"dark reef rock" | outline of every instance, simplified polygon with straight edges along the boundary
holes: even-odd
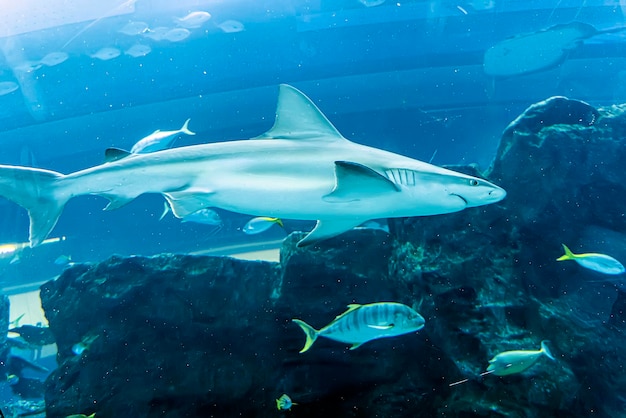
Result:
[[[492,167],[484,174],[509,192],[504,202],[444,216],[390,220],[391,235],[379,230],[355,230],[308,248],[295,247],[302,234],[294,233],[285,240],[280,263],[254,262],[215,257],[173,256],[114,258],[96,265],[77,265],[42,287],[42,303],[59,346],[59,368],[47,380],[47,415],[53,418],[81,412],[107,417],[277,416],[274,399],[287,392],[297,404],[289,413],[295,417],[339,416],[344,417],[469,417],[622,416],[624,409],[626,346],[626,284],[583,268],[572,262],[556,262],[564,242],[575,251],[607,252],[626,262],[626,216],[620,199],[626,195],[625,107],[598,108],[559,96],[533,106],[506,129]],[[343,344],[320,338],[308,352],[299,355],[305,336],[290,320],[297,317],[320,329],[351,304],[395,300],[413,307],[426,318],[426,327],[416,334],[370,342],[352,352]],[[546,339],[557,360],[542,359],[525,373],[501,377],[480,374],[494,355],[505,350],[536,349]],[[71,351],[77,342],[87,349],[79,356]],[[465,378],[467,383],[449,386]]]

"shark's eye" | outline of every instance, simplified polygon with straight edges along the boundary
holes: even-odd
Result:
[[[477,186],[479,185],[479,181],[475,179],[470,179],[469,182],[470,185],[473,186]]]

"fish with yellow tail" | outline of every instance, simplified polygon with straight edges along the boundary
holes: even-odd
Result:
[[[270,217],[262,216],[260,217],[256,217],[247,222],[243,228],[243,231],[245,234],[252,235],[258,234],[264,232],[270,228],[275,224],[279,225],[283,229],[284,225],[281,219],[274,217]]]
[[[489,361],[489,365],[486,371],[498,376],[502,376],[519,373],[525,371],[537,362],[544,355],[553,360],[555,360],[547,345],[545,340],[541,342],[541,348],[538,350],[520,350],[508,351],[500,353],[495,356]]]
[[[626,271],[623,265],[619,261],[612,257],[605,254],[593,253],[574,254],[565,244],[562,244],[565,252],[565,254],[557,259],[557,261],[572,260],[576,262],[583,267],[601,273],[609,275],[616,275],[624,273]]]
[[[67,418],[95,418],[96,414],[97,413],[93,413],[89,415],[81,414],[74,414],[64,417]]]
[[[291,398],[286,394],[282,394],[277,400],[276,398],[276,406],[278,410],[282,410],[286,411],[291,409],[292,406],[297,405],[299,404],[292,402]]]
[[[555,359],[547,345],[547,340],[541,341],[541,346],[539,350],[519,350],[507,351],[497,354],[489,361],[489,365],[486,371],[480,374],[481,377],[491,374],[498,376],[503,376],[520,373],[526,370],[532,366],[544,355],[553,361]],[[458,385],[469,381],[469,377],[468,378],[449,384],[450,387]]]
[[[397,336],[417,331],[424,327],[425,321],[420,314],[408,306],[394,302],[381,302],[364,305],[356,304],[348,304],[348,310],[335,318],[332,322],[318,331],[303,321],[298,319],[291,320],[299,325],[306,335],[306,342],[300,353],[307,352],[319,336],[352,345],[349,349],[354,350],[366,342],[382,338]]]

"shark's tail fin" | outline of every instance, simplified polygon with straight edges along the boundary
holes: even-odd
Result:
[[[25,167],[0,165],[0,196],[5,198],[27,209],[30,219],[29,240],[32,247],[40,244],[48,235],[55,225],[65,205],[67,198],[60,199],[55,195],[56,183],[65,176],[53,171]]]
[[[181,129],[181,132],[186,134],[189,135],[196,135],[196,133],[191,131],[188,129],[188,125],[190,121],[190,117],[189,119],[187,119]]]

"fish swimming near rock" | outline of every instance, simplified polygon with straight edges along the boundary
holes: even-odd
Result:
[[[623,273],[626,271],[623,265],[619,261],[612,257],[604,254],[594,253],[575,254],[564,244],[562,244],[565,254],[557,259],[557,261],[573,260],[580,265],[588,269],[601,273],[609,275],[618,275]]]
[[[184,217],[181,220],[182,223],[191,222],[215,226],[222,226],[223,222],[221,218],[218,213],[214,210],[209,208],[203,208]],[[162,214],[158,220],[162,220],[171,210],[167,202],[164,202],[164,210]]]
[[[111,159],[103,164],[65,175],[54,171],[20,166],[0,165],[0,195],[27,209],[30,218],[29,239],[31,246],[39,245],[49,234],[56,224],[67,201],[80,195],[98,195],[110,200],[105,210],[120,208],[144,193],[160,193],[167,199],[175,216],[181,218],[206,207],[214,207],[251,216],[268,216],[282,219],[317,220],[316,226],[297,246],[304,246],[338,235],[371,219],[445,214],[501,201],[507,195],[503,189],[485,180],[436,166],[386,151],[354,143],[344,138],[311,101],[300,90],[281,84],[274,126],[263,135],[249,140],[230,141],[173,148],[146,154],[120,154],[119,150],[106,153]]]
[[[285,227],[281,219],[273,217],[255,217],[247,222],[244,226],[242,230],[246,235],[252,235],[259,234],[266,231],[276,224],[283,228]]]
[[[559,24],[546,29],[535,32],[513,36],[498,43],[487,50],[484,55],[483,68],[486,74],[495,77],[509,77],[522,75],[550,69],[565,61],[570,51],[577,48],[584,40],[596,35],[622,31],[626,29],[622,27],[599,30],[588,24],[579,22],[572,22],[565,24]]]
[[[30,247],[30,243],[26,242],[22,243],[10,243],[0,244],[0,260],[9,258],[18,257],[18,259],[22,251]],[[66,240],[66,237],[62,236],[43,240],[40,244],[44,245],[62,242]]]
[[[493,357],[489,362],[488,370],[478,375],[481,377],[491,374],[502,376],[519,373],[525,371],[533,365],[544,355],[552,360],[555,360],[547,345],[547,340],[542,341],[540,350],[518,350],[502,352]],[[449,384],[450,387],[465,383],[471,379],[467,378]]]
[[[13,328],[19,327],[19,323],[24,316],[25,316],[25,313],[20,314],[15,320],[9,322],[9,327],[15,327]]]
[[[63,255],[59,255],[54,261],[54,264],[58,266],[66,267],[70,267],[76,264],[77,263],[73,262],[71,256],[66,255],[62,254]]]
[[[278,410],[290,410],[293,405],[299,405],[296,403],[292,402],[291,398],[286,394],[282,394],[277,400],[276,398],[276,406]]]
[[[335,318],[332,322],[318,331],[303,321],[298,319],[291,320],[299,325],[306,335],[306,342],[300,353],[307,352],[319,336],[350,344],[352,351],[367,342],[377,339],[397,336],[417,331],[424,327],[425,321],[421,315],[406,305],[394,302],[380,302],[365,305],[353,304],[348,305],[348,310]]]
[[[196,134],[188,129],[190,118],[185,121],[183,125],[179,130],[167,131],[156,130],[151,134],[143,138],[133,145],[130,152],[134,154],[147,153],[164,150],[170,148],[173,144],[176,138],[182,133],[189,135],[194,135]]]
[[[30,325],[26,324],[19,327],[10,328],[7,332],[15,333],[19,334],[27,343],[32,345],[39,346],[54,344],[56,341],[54,335],[49,327]]]
[[[76,356],[80,356],[85,352],[90,349],[93,342],[99,338],[99,335],[94,335],[96,336],[91,336],[85,337],[80,341],[79,342],[72,345],[71,349],[72,353],[76,355]]]
[[[522,350],[508,351],[500,353],[495,356],[489,361],[489,365],[486,373],[492,373],[498,376],[502,376],[519,373],[525,371],[537,362],[544,355],[552,360],[555,360],[547,345],[545,340],[541,342],[541,348],[538,350]]]

